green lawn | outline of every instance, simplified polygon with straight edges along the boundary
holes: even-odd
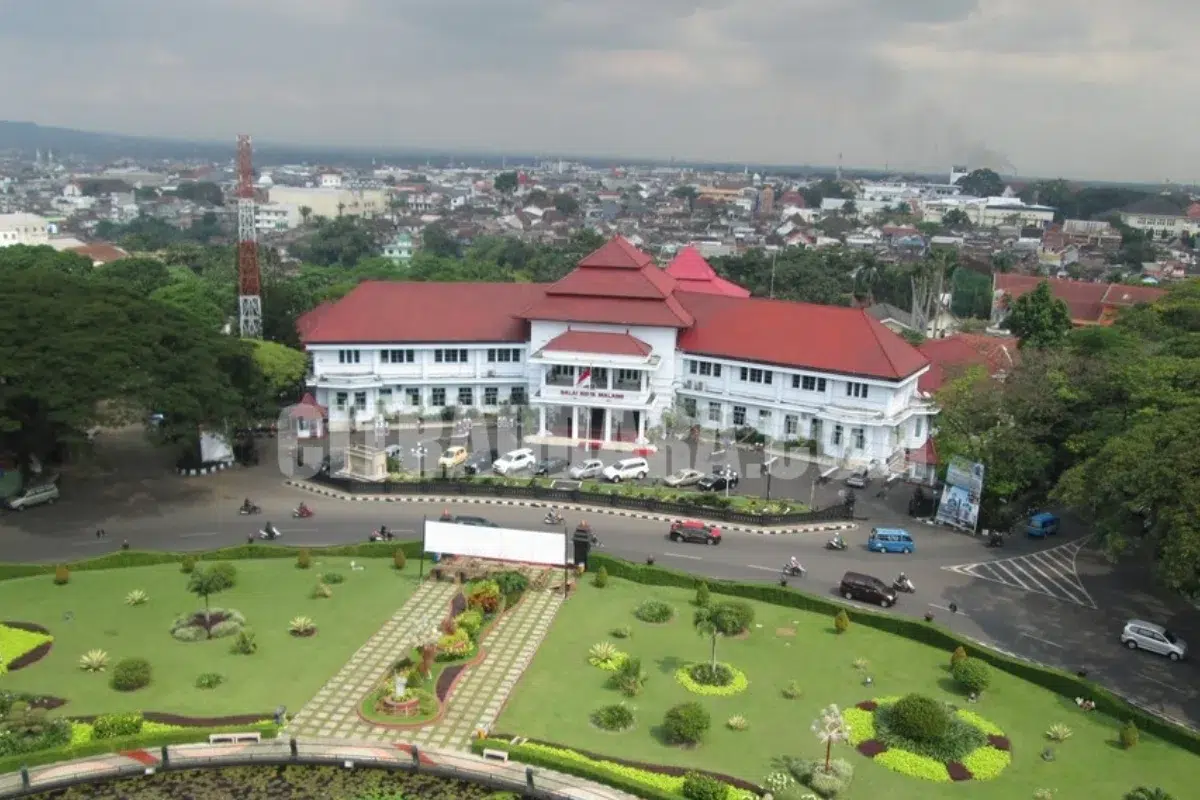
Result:
[[[356,559],[366,569],[351,571],[350,559],[315,556],[312,569],[299,570],[294,559],[237,560],[238,586],[211,599],[212,606],[240,610],[257,636],[259,651],[250,657],[230,653],[231,638],[186,643],[174,639],[168,631],[175,616],[204,608],[201,600],[186,592],[187,579],[178,564],[122,569],[72,572],[67,586],[55,585],[49,575],[0,582],[0,619],[38,623],[49,629],[55,640],[50,654],[38,663],[0,677],[0,689],[56,695],[69,701],[60,713],[78,716],[135,709],[205,717],[269,712],[282,703],[294,714],[411,595],[417,584],[415,566],[397,574],[390,559]],[[107,685],[112,664],[125,657],[145,657],[153,667],[153,683],[144,689],[122,694]],[[93,648],[109,653],[109,671],[96,674],[79,670],[79,657]],[[309,596],[321,572],[334,571],[344,576],[346,582],[333,586],[333,598],[313,599]],[[299,614],[313,618],[319,629],[313,638],[295,638],[288,634],[288,622]],[[200,674],[210,672],[222,674],[226,682],[212,690],[199,690],[193,685]],[[124,603],[126,595],[137,588],[149,594],[146,605],[130,607]]]
[[[1039,788],[1054,789],[1056,800],[1116,798],[1138,784],[1158,785],[1182,800],[1200,772],[1200,758],[1143,735],[1140,745],[1126,752],[1115,746],[1115,722],[1079,711],[1072,701],[993,670],[993,685],[978,704],[968,706],[947,677],[948,653],[857,625],[841,636],[834,633],[831,618],[755,602],[756,624],[748,638],[720,641],[717,657],[747,672],[751,687],[736,697],[697,697],[676,684],[672,673],[683,663],[707,659],[710,643],[693,632],[691,591],[637,585],[613,579],[605,589],[595,589],[588,580],[562,608],[546,640],[494,727],[497,732],[526,736],[625,759],[705,768],[761,783],[776,756],[820,757],[824,751],[808,728],[820,709],[833,702],[844,708],[870,698],[919,692],[961,704],[1000,726],[1012,740],[1014,762],[997,780],[941,785],[898,775],[841,745],[834,750],[857,769],[848,798],[902,800],[973,797],[988,800],[1025,800]],[[607,674],[587,664],[588,647],[605,639],[640,659],[651,676],[642,695],[628,702],[636,708],[637,726],[628,733],[606,733],[589,725],[589,712],[624,698],[604,686]],[[653,732],[670,706],[694,699],[710,710],[714,725],[703,746],[688,752],[659,743]],[[667,601],[677,609],[674,622],[653,626],[637,621],[631,612],[641,600],[651,597]],[[1050,764],[1040,758],[1047,728],[1054,723],[1068,724],[1075,736],[1055,747],[1058,759]],[[867,688],[852,664],[866,658],[875,685]],[[725,728],[725,720],[738,714],[746,716],[750,728],[740,733]],[[781,690],[794,679],[803,690],[801,698],[785,700]],[[608,632],[624,625],[634,629],[631,639],[613,639]]]

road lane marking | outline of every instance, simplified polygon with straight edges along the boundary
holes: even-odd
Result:
[[[1052,641],[1047,640],[1026,632],[1022,631],[1020,633],[1021,636],[1059,649],[1063,649],[1062,645]]]
[[[1083,539],[1048,549],[1022,555],[989,561],[947,566],[941,569],[966,576],[984,580],[1074,603],[1083,607],[1097,609],[1096,604],[1080,580],[1075,564],[1078,554],[1087,540]]]
[[[1180,691],[1179,687],[1173,685],[1152,677],[1148,676],[1143,673],[1138,674],[1139,679],[1149,681],[1157,684],[1173,691]]]
[[[703,560],[701,557],[693,555],[674,553],[667,552],[663,554],[664,556],[684,559],[691,560],[695,560],[699,561]]]
[[[215,532],[197,532],[193,533],[180,534],[180,538],[187,538],[208,537],[220,535],[219,533]]]
[[[956,611],[952,610],[946,606],[930,603],[928,607],[940,610],[969,619],[968,615],[960,609]]]
[[[781,573],[782,571],[779,567],[767,567],[759,565],[746,565],[748,568],[776,573]]]

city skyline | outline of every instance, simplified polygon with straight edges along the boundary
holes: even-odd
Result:
[[[71,14],[49,17],[40,3],[7,2],[0,65],[23,77],[0,88],[5,117],[85,130],[216,141],[248,129],[257,140],[310,146],[524,153],[758,164],[837,164],[937,172],[958,161],[1014,173],[1084,179],[1192,182],[1199,147],[1184,136],[1191,109],[1173,98],[1190,96],[1192,54],[1187,34],[1200,9],[1177,0],[1147,0],[1141,14],[1129,17],[1115,0],[1061,0],[1048,6],[1024,0],[661,0],[651,5],[615,0],[602,6],[569,0],[442,0],[263,0],[250,9],[232,0],[203,0],[169,9],[143,0],[116,0],[100,9],[80,3]]]

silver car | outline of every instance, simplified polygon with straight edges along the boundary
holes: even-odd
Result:
[[[664,484],[668,486],[677,488],[681,487],[692,486],[698,483],[705,475],[697,470],[685,468],[677,471],[664,479]]]
[[[1168,657],[1172,661],[1179,661],[1187,657],[1187,643],[1162,626],[1139,620],[1130,620],[1125,625],[1121,635],[1121,643],[1132,651],[1140,649]]]
[[[602,476],[605,466],[602,461],[595,459],[590,459],[570,468],[569,473],[570,478],[577,480],[593,480],[598,479]]]

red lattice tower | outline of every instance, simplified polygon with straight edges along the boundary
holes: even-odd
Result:
[[[254,176],[252,158],[252,141],[250,135],[238,135],[237,143],[238,245],[237,249],[239,293],[239,327],[242,338],[262,338],[262,327],[261,276],[258,259],[255,212]]]

